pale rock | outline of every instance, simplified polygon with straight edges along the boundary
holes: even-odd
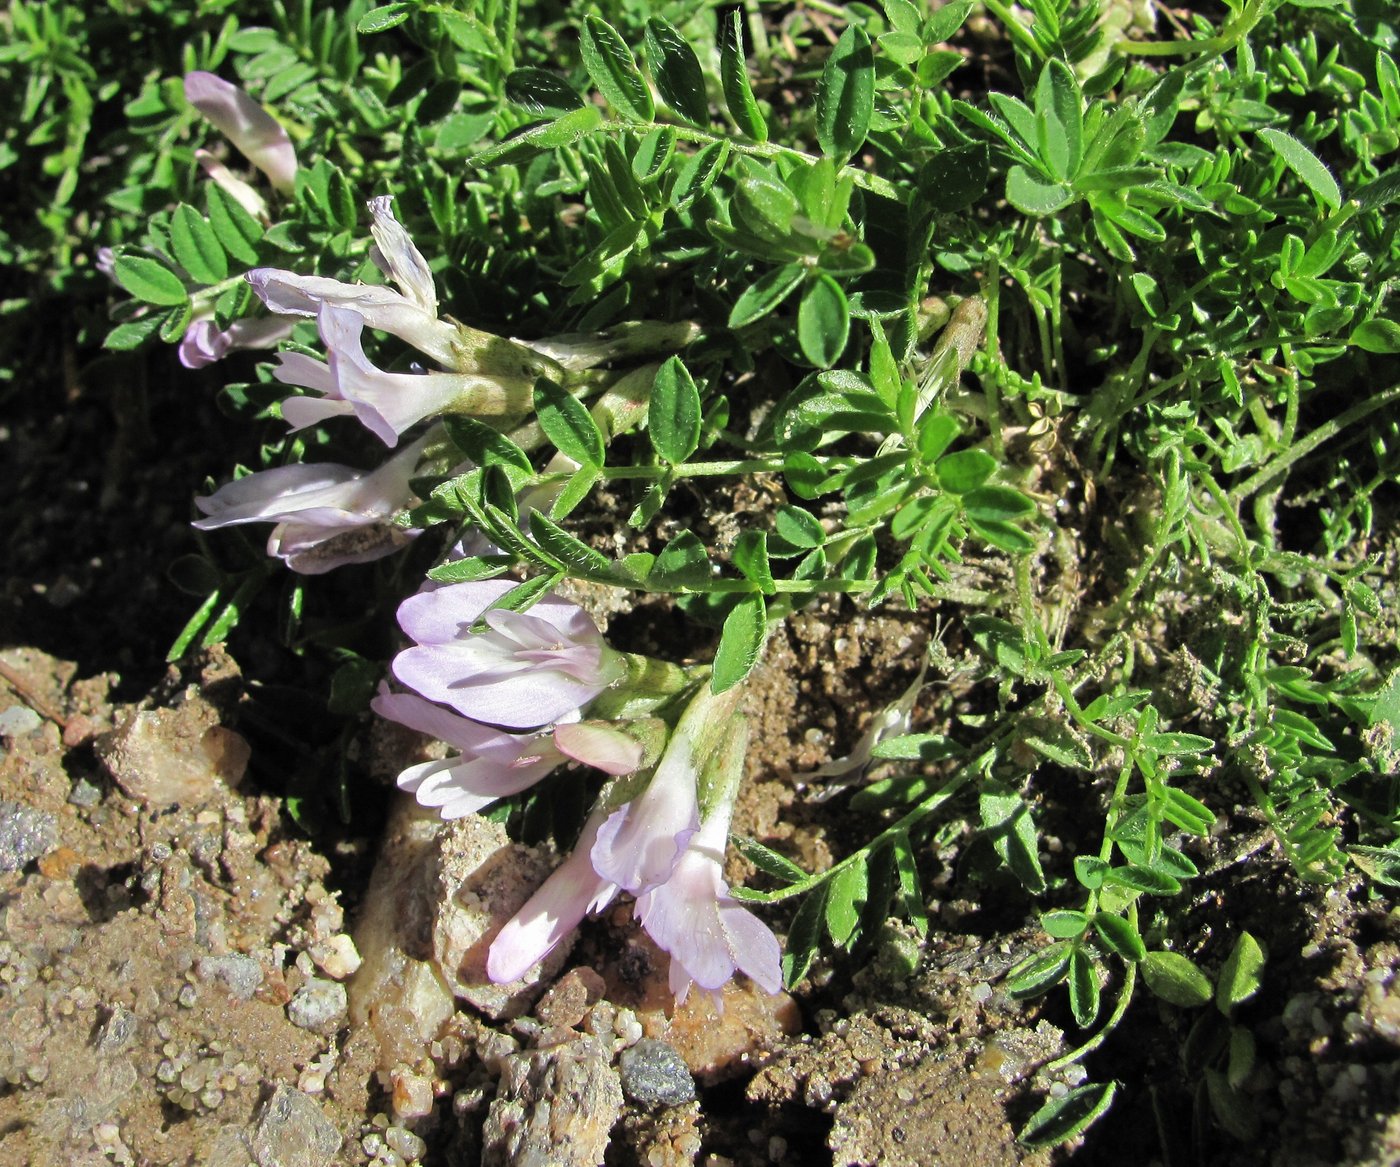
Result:
[[[787,993],[768,994],[741,974],[725,984],[721,991],[722,1010],[717,1010],[709,994],[693,986],[685,1001],[677,1005],[668,983],[669,957],[638,931],[629,942],[636,951],[623,959],[648,970],[642,978],[622,977],[616,968],[608,970],[609,999],[632,1009],[645,1037],[662,1039],[676,1049],[693,1075],[702,1083],[711,1084],[743,1073],[758,1053],[781,1044],[785,1037],[800,1031],[803,1018],[795,1001]]]
[[[622,1113],[623,1097],[617,1073],[610,1065],[610,1054],[597,1040],[581,1037],[576,1041],[506,1056],[501,1061],[501,1077],[496,1098],[491,1104],[482,1133],[482,1167],[516,1167],[527,1164],[548,1164],[552,1167],[596,1167],[604,1161],[610,1130]]]
[[[391,1100],[394,1113],[397,1118],[404,1119],[421,1117],[430,1113],[434,1105],[433,1079],[429,1076],[418,1073],[400,1066],[391,1073]]]
[[[313,1099],[295,1089],[279,1085],[263,1107],[250,1138],[250,1147],[258,1167],[325,1167],[342,1148],[342,1136]]]
[[[352,937],[346,933],[339,933],[324,940],[318,941],[308,949],[308,954],[317,967],[327,976],[335,980],[344,980],[354,974],[363,961]]]
[[[436,867],[437,839],[444,825],[434,812],[420,808],[408,797],[396,801],[361,909],[353,940],[363,961],[348,986],[351,1023],[371,1026],[381,1046],[380,1069],[390,1070],[401,1062],[416,1063],[456,1010],[451,990],[430,959],[435,890],[429,877]]]
[[[511,842],[503,825],[474,815],[450,822],[441,839],[436,876],[437,910],[433,928],[434,955],[454,994],[494,1020],[518,1017],[527,1010],[542,986],[551,982],[567,959],[572,945],[566,941],[520,980],[498,985],[489,980],[485,966],[490,943],[551,872],[555,861],[550,853]]]
[[[347,993],[344,985],[334,981],[313,978],[297,990],[286,1007],[288,1020],[300,1028],[326,1036],[334,1034],[342,1025],[347,1013]]]
[[[113,779],[129,797],[152,807],[197,806],[214,798],[222,787],[235,787],[243,778],[251,753],[248,743],[237,733],[218,724],[219,714],[212,705],[195,695],[176,708],[131,711],[117,728],[96,738],[96,753]]]

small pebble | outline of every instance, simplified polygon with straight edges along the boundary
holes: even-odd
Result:
[[[8,737],[17,737],[30,733],[42,724],[42,718],[34,710],[22,705],[14,705],[0,712],[0,735]]]
[[[102,800],[102,789],[84,778],[79,778],[72,785],[67,801],[72,805],[82,808],[89,808],[96,805]]]
[[[287,1005],[287,1017],[294,1025],[307,1030],[325,1035],[336,1032],[349,1011],[346,988],[337,982],[313,978],[298,990]]]
[[[433,1111],[434,1101],[433,1082],[431,1078],[400,1067],[393,1072],[391,1100],[395,1115],[400,1119],[421,1117]]]
[[[219,981],[237,998],[244,1001],[251,1000],[262,983],[264,975],[261,964],[255,958],[241,954],[229,954],[220,956],[206,956],[197,960],[195,968],[197,976],[206,981]]]
[[[52,849],[57,840],[57,819],[51,814],[15,801],[0,801],[0,873],[20,870],[30,862]]]
[[[343,980],[354,974],[363,962],[353,940],[348,934],[340,933],[312,945],[308,952],[311,959],[324,974],[334,980]]]
[[[643,1038],[621,1054],[619,1068],[623,1092],[632,1101],[648,1106],[677,1106],[693,1100],[696,1096],[694,1081],[682,1057],[674,1047],[660,1040]]]

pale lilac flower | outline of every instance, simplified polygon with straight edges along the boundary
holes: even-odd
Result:
[[[398,287],[403,295],[436,317],[438,307],[434,281],[427,261],[392,212],[392,197],[380,196],[370,200],[368,206],[372,216],[371,234],[375,242],[370,254],[372,260]]]
[[[318,328],[327,347],[327,364],[299,354],[285,354],[274,374],[282,382],[308,388],[322,395],[320,399],[292,398],[283,403],[283,416],[296,430],[338,414],[352,413],[391,449],[405,431],[421,420],[451,411],[467,412],[479,417],[524,413],[530,408],[532,384],[523,378],[505,380],[464,373],[391,373],[376,367],[364,352],[362,341],[364,320],[358,311],[323,302],[318,312]]]
[[[261,471],[226,484],[210,496],[197,498],[195,503],[207,517],[192,524],[203,530],[256,522],[276,523],[267,543],[268,554],[284,560],[289,568],[304,574],[320,574],[342,565],[378,559],[404,546],[416,533],[389,525],[394,515],[416,501],[410,483],[425,443],[419,441],[370,474],[338,464],[298,464]]]
[[[235,320],[226,330],[220,330],[212,319],[197,320],[189,325],[179,346],[178,353],[181,364],[190,369],[198,369],[218,361],[232,351],[270,348],[289,335],[294,326],[291,322],[268,318]]]
[[[461,753],[454,757],[417,764],[399,773],[397,786],[414,794],[420,805],[438,808],[444,820],[480,811],[500,799],[527,790],[564,762],[579,761],[614,775],[633,772],[642,761],[642,745],[610,726],[576,723],[556,725],[553,730],[516,735],[467,719],[410,693],[390,693],[386,686],[371,703],[375,712],[456,748]]]
[[[547,879],[493,940],[487,955],[486,972],[492,982],[505,983],[520,979],[557,947],[578,925],[587,914],[600,912],[616,897],[619,888],[595,872],[589,859],[594,839],[606,813],[601,807],[595,809],[585,824],[574,850]]]
[[[778,992],[782,982],[779,943],[770,929],[731,896],[722,874],[724,855],[737,781],[703,821],[665,881],[642,891],[636,898],[635,916],[658,946],[670,954],[669,987],[679,1003],[685,1000],[692,982],[715,997],[736,971],[742,971],[768,993]],[[748,731],[740,723],[736,765],[740,765]]]
[[[397,778],[398,787],[414,794],[420,805],[438,808],[444,819],[457,819],[534,785],[567,759],[546,731],[525,735],[513,734],[461,717],[414,694],[382,692],[370,702],[376,713],[460,750],[459,756],[409,766]]]
[[[116,255],[114,249],[108,245],[97,248],[94,266],[97,271],[110,279],[115,279],[115,263]]]
[[[578,606],[556,597],[545,597],[526,612],[486,609],[517,585],[507,580],[489,580],[449,585],[409,597],[398,609],[399,624],[416,645],[396,655],[392,668],[397,679],[424,698],[447,706],[467,718],[513,729],[538,727],[569,717],[627,673],[623,655],[608,648],[590,617]],[[469,630],[483,614],[488,629],[478,634]]]
[[[242,89],[208,72],[196,71],[185,75],[184,86],[186,99],[255,166],[264,172],[275,187],[284,193],[292,192],[297,166],[295,150],[284,128]]]
[[[666,881],[701,822],[699,776],[733,717],[739,693],[737,688],[716,697],[705,686],[690,702],[674,730],[649,785],[641,794],[612,814],[600,830],[592,854],[594,867],[601,875],[635,895]]]
[[[251,185],[235,175],[212,153],[203,149],[197,149],[194,156],[210,180],[220,187],[253,217],[265,223],[270,217],[266,200]]]
[[[271,312],[287,315],[317,316],[323,304],[355,311],[362,319],[365,326],[397,336],[442,365],[455,367],[461,354],[461,336],[458,326],[438,318],[410,299],[388,287],[347,283],[326,277],[304,276],[283,269],[259,268],[248,273],[247,280]]]

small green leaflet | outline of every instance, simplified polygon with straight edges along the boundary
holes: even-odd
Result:
[[[725,618],[711,678],[711,691],[716,694],[723,693],[742,681],[752,670],[761,655],[767,631],[767,619],[763,597],[757,593],[744,596]]]
[[[601,467],[605,459],[605,446],[603,436],[588,410],[578,400],[549,378],[539,377],[534,386],[534,402],[538,421],[545,434],[564,455],[583,466]]]
[[[872,43],[866,33],[860,26],[850,25],[841,36],[824,68],[818,85],[816,108],[818,140],[824,155],[844,161],[855,154],[866,138],[874,112],[875,73]]]
[[[863,856],[851,861],[827,882],[830,888],[826,908],[826,922],[828,933],[838,947],[846,947],[854,939],[869,890],[869,872]]]
[[[188,298],[187,290],[179,277],[168,267],[154,259],[142,256],[122,254],[115,259],[113,274],[118,283],[135,297],[143,302],[160,306],[184,305]]]
[[[627,119],[639,122],[653,121],[655,109],[650,91],[636,64],[634,57],[619,34],[610,24],[592,13],[585,17],[580,46],[585,67],[594,84],[611,106]]]
[[[1145,981],[1154,994],[1171,1004],[1181,1007],[1197,1007],[1212,1000],[1213,990],[1209,980],[1193,962],[1181,954],[1165,951],[1154,951],[1146,954],[1139,966]]]
[[[1266,128],[1258,131],[1259,135],[1284,162],[1300,181],[1326,206],[1332,210],[1339,209],[1342,201],[1342,194],[1335,179],[1327,168],[1307,146],[1291,135],[1276,129]]]
[[[700,394],[692,377],[678,356],[671,356],[656,373],[648,406],[648,425],[652,445],[659,457],[672,465],[679,465],[692,455],[699,446],[702,415]]]
[[[838,283],[828,274],[822,271],[811,281],[804,292],[798,311],[798,340],[804,356],[814,365],[820,368],[830,368],[840,357],[846,346],[849,334],[850,314],[846,296]]]
[[[722,86],[727,106],[739,130],[752,140],[761,143],[767,140],[768,128],[752,92],[743,53],[743,11],[736,7],[730,14],[721,38],[720,51],[720,70]]]
[[[679,31],[663,19],[653,17],[647,21],[645,35],[649,67],[663,100],[680,116],[695,125],[703,127],[709,125],[709,112],[703,73],[695,52]]]
[[[210,285],[226,279],[229,273],[226,253],[209,222],[190,206],[183,204],[176,208],[171,223],[170,239],[175,258],[190,276],[199,283]]]
[[[1079,1135],[1108,1110],[1116,1092],[1116,1083],[1096,1084],[1091,1083],[1076,1088],[1060,1097],[1052,1099],[1035,1113],[1017,1137],[1021,1144],[1032,1150],[1054,1147]]]
[[[782,961],[784,985],[791,990],[804,978],[810,968],[820,941],[828,883],[824,882],[804,898],[792,921],[786,939]]]

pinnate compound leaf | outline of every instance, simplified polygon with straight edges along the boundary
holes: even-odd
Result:
[[[1116,1092],[1116,1084],[1111,1082],[1102,1084],[1091,1083],[1080,1086],[1057,1098],[1052,1099],[1033,1115],[1017,1137],[1022,1145],[1033,1150],[1052,1148],[1077,1137],[1108,1110]]]
[[[825,65],[818,85],[816,108],[818,141],[825,156],[843,160],[852,156],[866,139],[874,110],[875,76],[873,49],[869,36],[859,26],[851,25],[842,35]]]
[[[1193,962],[1181,954],[1167,951],[1154,951],[1146,954],[1139,966],[1145,981],[1154,994],[1171,1004],[1185,1008],[1198,1007],[1212,1000],[1213,991],[1209,979]]]
[[[1292,135],[1276,129],[1266,128],[1258,131],[1259,135],[1282,160],[1301,182],[1328,208],[1334,210],[1340,207],[1342,199],[1341,191],[1335,179],[1327,168],[1308,147]]]
[[[693,124],[702,127],[709,124],[709,111],[703,74],[694,50],[677,29],[658,16],[647,20],[645,35],[648,60],[652,76],[663,99],[674,111]]]
[[[627,119],[639,122],[649,122],[654,118],[655,107],[650,91],[637,66],[635,59],[620,35],[611,25],[596,15],[590,14],[585,17],[581,37],[580,48],[585,67],[593,83],[611,106]]]
[[[700,394],[692,377],[678,356],[672,356],[657,370],[648,406],[648,425],[651,442],[658,456],[672,465],[683,463],[698,447],[701,431],[702,414]]]
[[[711,691],[716,694],[724,692],[741,682],[752,670],[761,655],[767,631],[767,619],[763,596],[755,593],[743,597],[725,618],[711,676]]]

